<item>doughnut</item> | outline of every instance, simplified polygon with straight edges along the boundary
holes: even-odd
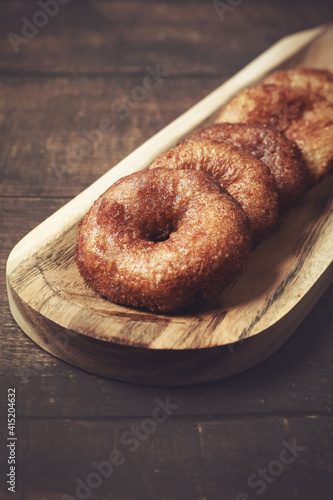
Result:
[[[274,72],[263,80],[263,83],[274,84],[284,86],[288,86],[289,88],[298,90],[309,95],[314,93],[322,97],[332,103],[333,101],[333,75],[331,71],[309,68],[300,68],[294,69]]]
[[[203,139],[209,139],[218,142],[228,142],[250,153],[256,158],[264,162],[268,167],[274,177],[279,201],[279,212],[282,213],[296,203],[306,190],[308,183],[308,171],[298,146],[272,127],[255,123],[218,123],[196,131],[186,138],[182,142],[197,141]]]
[[[287,138],[295,142],[300,148],[309,170],[310,185],[315,185],[325,177],[331,169],[333,161],[333,75],[330,71],[301,68],[300,69],[281,71],[274,73],[255,86],[241,91],[221,109],[215,122],[254,122],[272,125],[285,134]]]
[[[238,201],[248,216],[251,225],[254,247],[265,237],[275,224],[278,214],[278,199],[273,176],[264,163],[231,144],[214,142],[208,139],[203,139],[196,142],[182,143],[170,150],[163,153],[149,166],[150,170],[158,167],[163,168],[201,170],[209,174]]]
[[[239,204],[208,175],[203,172],[163,169],[159,168],[135,173],[120,179],[100,196],[80,223],[75,250],[75,258],[80,273],[97,292],[115,303],[146,308],[158,312],[175,311],[196,301],[217,295],[227,288],[244,269],[250,252],[251,244],[251,232],[247,216]]]

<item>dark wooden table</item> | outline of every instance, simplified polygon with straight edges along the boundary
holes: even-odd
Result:
[[[291,338],[274,356],[248,372],[226,380],[199,386],[161,388],[131,385],[101,378],[75,368],[45,353],[23,334],[12,318],[8,306],[4,281],[6,260],[11,249],[23,236],[156,132],[210,92],[284,35],[332,21],[332,3],[322,0],[283,1],[279,0],[171,1],[45,1],[48,14],[34,1],[0,1],[0,156],[1,174],[0,197],[1,235],[1,470],[0,499],[53,500],[80,498],[130,500],[240,500],[260,498],[274,500],[302,499],[327,500],[332,498],[333,484],[332,360],[333,292],[332,286]],[[17,431],[16,452],[16,494],[7,492],[7,388],[16,388]],[[146,75],[153,71],[169,75],[156,76],[154,87],[140,92]],[[92,134],[106,118],[114,125],[100,136]],[[161,421],[157,423],[151,417],[158,414]],[[156,410],[163,405],[169,404],[167,410]]]

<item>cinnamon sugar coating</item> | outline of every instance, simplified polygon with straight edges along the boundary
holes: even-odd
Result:
[[[217,295],[227,288],[244,269],[250,252],[251,234],[248,218],[238,203],[209,176],[203,172],[159,169],[147,170],[124,177],[111,186],[94,204],[79,225],[75,255],[80,273],[96,291],[113,302],[162,312],[173,311],[199,300]]]
[[[240,203],[249,218],[253,235],[253,245],[257,244],[265,237],[275,224],[278,216],[278,198],[273,177],[265,164],[251,155],[228,143],[219,143],[206,139],[195,142],[184,142],[172,149],[161,154],[149,168],[152,169],[158,167],[173,169],[187,169],[203,171],[209,174]]]
[[[236,146],[241,148],[266,164],[270,170],[274,178],[279,199],[279,212],[282,213],[296,203],[304,193],[308,185],[308,171],[301,153],[297,145],[288,139],[281,133],[272,127],[256,123],[218,123],[196,131],[186,138],[182,142],[197,141],[203,139],[209,139],[218,142],[228,142]]]
[[[221,109],[215,122],[240,122],[244,123],[253,122],[271,125],[285,134],[287,138],[293,141],[299,146],[308,167],[310,180],[312,185],[318,183],[330,171],[333,161],[333,75],[330,71],[302,68],[292,70],[280,71],[272,74],[255,86],[241,91]]]

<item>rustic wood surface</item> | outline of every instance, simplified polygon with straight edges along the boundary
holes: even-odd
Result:
[[[15,54],[7,38],[8,32],[21,33],[23,15],[30,20],[38,9],[36,2],[1,1],[0,6],[0,71],[1,183],[0,187],[1,223],[1,407],[1,498],[36,499],[59,499],[66,493],[75,499],[76,477],[85,482],[94,469],[91,463],[107,461],[112,450],[120,450],[125,462],[87,496],[98,499],[243,499],[247,498],[292,499],[330,499],[333,485],[332,412],[332,286],[288,342],[271,358],[244,374],[222,381],[190,387],[164,388],[134,386],[93,376],[56,359],[40,349],[20,331],[10,315],[4,281],[6,260],[12,247],[27,233],[143,142],[231,76],[282,36],[332,20],[332,7],[328,1],[300,2],[245,0],[226,12],[224,20],[220,19],[211,1],[77,2],[73,0],[59,8],[59,13]],[[8,387],[17,387],[17,494],[6,493],[6,457],[7,391]],[[155,69],[157,64],[169,75],[141,101],[128,101],[128,116],[122,118],[110,108],[142,82],[148,66]],[[84,130],[91,131],[105,118],[113,120],[115,127],[92,151],[69,164],[68,157],[82,140]],[[168,398],[174,406],[166,421],[149,427],[158,399],[165,402]],[[293,462],[280,466],[277,462],[287,442],[291,445],[295,442],[303,448]],[[123,439],[135,430],[134,425],[147,430],[129,446]],[[268,470],[268,479],[258,484],[259,468]],[[250,477],[257,482],[255,487],[247,484]]]

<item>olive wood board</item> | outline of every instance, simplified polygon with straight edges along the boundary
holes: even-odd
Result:
[[[329,26],[320,27],[291,35],[279,41],[233,77],[141,146],[103,176],[23,238],[12,251],[7,261],[7,287],[10,306],[13,317],[25,333],[44,350],[76,366],[99,375],[130,382],[159,385],[179,385],[206,382],[239,373],[261,362],[277,350],[292,334],[333,281],[333,231],[332,200],[333,174],[329,176],[304,196],[298,204],[279,220],[276,227],[263,243],[252,252],[246,270],[230,288],[216,299],[200,303],[174,314],[159,314],[114,304],[101,297],[90,288],[79,274],[74,259],[74,250],[78,223],[88,210],[95,199],[110,185],[123,176],[145,168],[163,151],[171,147],[194,129],[212,122],[218,109],[240,89],[250,85],[275,70],[303,66],[332,69],[333,28]]]

